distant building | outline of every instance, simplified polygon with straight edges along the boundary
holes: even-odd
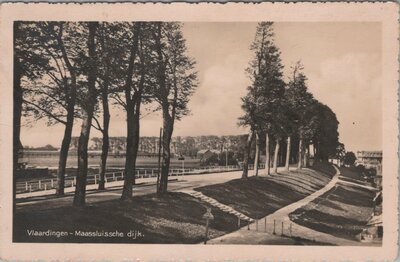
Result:
[[[343,166],[343,160],[338,158],[329,158],[329,162],[334,164],[340,167]],[[310,158],[310,165],[312,166],[311,160],[314,160]]]
[[[374,180],[374,184],[377,189],[381,189],[382,187],[382,165],[383,155],[382,151],[358,151],[357,154],[357,159],[355,164],[358,165],[363,165],[365,168],[370,169],[374,169],[376,170],[376,174],[373,179]]]
[[[58,150],[47,150],[29,149],[25,149],[25,147],[22,151],[22,156],[24,159],[28,159],[32,157],[40,157],[44,158],[49,157],[58,157],[60,153],[59,152]]]
[[[356,165],[362,165],[366,167],[367,168],[375,168],[377,169],[382,166],[382,161],[383,155],[382,151],[357,151],[357,156]]]
[[[200,159],[201,162],[205,162],[211,158],[212,157],[216,155],[218,156],[219,151],[218,150],[202,149],[204,150],[199,150],[197,153],[197,158]]]
[[[170,151],[172,159],[178,156],[183,156],[193,158],[202,158],[206,161],[211,156],[225,152],[231,152],[235,153],[235,158],[241,159],[240,154],[245,147],[246,141],[246,135],[222,136],[217,136],[210,135],[206,136],[179,136],[171,138]],[[59,157],[59,149],[47,144],[46,146],[38,148],[24,148],[21,153],[20,160],[22,166],[30,158],[55,158]],[[139,138],[138,151],[138,157],[157,157],[159,152],[159,137],[144,136]],[[125,157],[127,144],[126,137],[109,137],[109,157]],[[102,147],[102,137],[94,137],[89,141],[88,150],[89,157],[97,157],[101,155]],[[72,137],[69,150],[69,156],[76,156],[79,142],[79,137]]]

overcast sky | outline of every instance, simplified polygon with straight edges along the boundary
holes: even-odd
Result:
[[[281,23],[274,23],[276,45],[280,48],[286,76],[292,64],[300,59],[304,65],[310,90],[318,100],[327,105],[335,112],[339,121],[340,141],[344,143],[348,151],[381,149],[381,51],[381,30],[380,23]],[[187,116],[177,123],[173,135],[229,135],[244,134],[246,130],[237,126],[237,118],[242,115],[240,98],[245,95],[249,82],[244,71],[252,55],[249,48],[255,33],[256,23],[184,23],[184,31],[190,55],[196,59],[200,85],[188,104],[192,114]],[[57,146],[62,142],[63,125],[49,127],[43,122],[37,122],[34,127],[23,129],[21,138],[24,145],[39,146],[50,144]],[[125,113],[118,109],[113,109],[110,130],[110,136],[126,136]],[[162,122],[158,114],[145,117],[141,123],[141,136],[157,136]],[[80,122],[77,122],[74,129],[74,136],[79,134]],[[94,129],[91,136],[101,136]]]

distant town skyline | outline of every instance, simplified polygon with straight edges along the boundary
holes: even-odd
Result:
[[[298,23],[280,22],[274,24],[276,45],[280,48],[286,77],[290,70],[290,66],[298,60],[303,62],[308,80],[309,89],[319,101],[329,106],[336,113],[339,123],[340,140],[349,151],[382,149],[382,127],[381,76],[382,72],[381,59],[381,23],[346,22],[334,23]],[[196,67],[199,73],[199,86],[189,103],[191,113],[176,124],[173,136],[224,135],[233,135],[246,134],[247,129],[237,126],[237,118],[242,115],[240,98],[245,95],[249,81],[245,73],[245,69],[252,56],[249,48],[255,33],[256,23],[185,23],[183,32],[186,39],[189,53],[197,62]],[[45,121],[38,121],[31,127],[22,128],[22,145],[33,146],[43,146],[47,144],[59,147],[63,132],[63,125],[47,127]],[[141,124],[141,136],[157,136],[162,123],[160,113],[154,113],[143,118]],[[125,112],[113,107],[110,130],[110,136],[126,136]],[[72,135],[78,136],[81,122],[77,121]],[[92,137],[101,136],[94,128],[91,133]]]

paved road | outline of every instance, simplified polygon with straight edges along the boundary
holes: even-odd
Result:
[[[221,183],[234,179],[240,178],[243,171],[235,171],[233,172],[213,173],[207,174],[170,177],[171,180],[168,185],[168,190],[172,192],[187,189],[191,189],[202,186]],[[17,200],[17,211],[20,211],[46,209],[71,205],[73,200],[73,192],[72,192],[63,197],[47,196],[40,196],[27,199],[21,199]],[[122,189],[122,181],[109,183],[108,187],[106,191],[88,190],[87,192],[86,203],[89,204],[101,201],[116,199],[120,198]],[[155,187],[156,180],[154,177],[146,180],[143,184],[139,184],[134,187],[133,194],[136,195],[142,195],[154,193],[156,192],[156,185]],[[252,175],[252,171],[249,171],[249,175]],[[261,175],[264,170],[261,170]]]

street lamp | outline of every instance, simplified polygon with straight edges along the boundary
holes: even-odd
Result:
[[[207,244],[208,239],[208,235],[209,227],[210,220],[213,220],[214,218],[213,214],[211,212],[211,208],[207,207],[206,209],[207,209],[206,213],[203,215],[203,219],[207,220],[206,221],[205,230],[205,235],[204,244]]]

